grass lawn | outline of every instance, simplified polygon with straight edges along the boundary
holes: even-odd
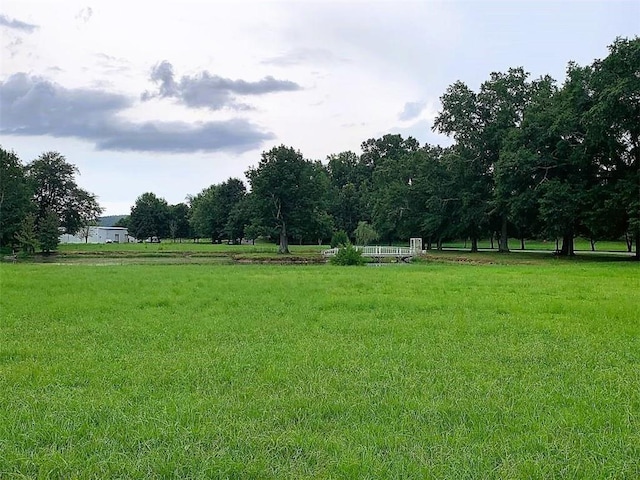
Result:
[[[371,267],[232,265],[90,265],[0,264],[0,478],[355,478],[514,478],[640,479],[640,267],[634,262],[547,261],[534,265],[480,265],[433,263]]]

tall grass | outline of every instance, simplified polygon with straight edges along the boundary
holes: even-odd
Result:
[[[638,478],[640,474],[640,271],[635,263],[611,263],[476,266],[432,264],[355,268],[324,266],[269,266],[137,265],[96,267],[81,265],[1,265],[0,378],[0,478],[105,478]]]

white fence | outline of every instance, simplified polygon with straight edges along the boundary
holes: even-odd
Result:
[[[414,256],[417,252],[409,247],[381,246],[354,246],[357,250],[361,251],[363,256],[368,257],[380,258],[385,257],[393,257],[402,258]],[[340,248],[333,248],[323,251],[323,256],[328,257],[336,255]]]

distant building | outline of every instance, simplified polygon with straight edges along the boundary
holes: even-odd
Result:
[[[127,228],[119,227],[112,227],[90,226],[87,231],[84,229],[74,235],[66,234],[60,235],[60,243],[66,244],[89,243],[93,244],[116,243],[126,243],[134,241],[131,236],[129,237]],[[86,232],[89,235],[85,238]]]

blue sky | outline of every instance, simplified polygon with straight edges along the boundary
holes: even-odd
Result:
[[[298,148],[307,158],[324,160],[327,155],[347,150],[359,152],[360,142],[392,132],[413,136],[422,142],[449,144],[449,140],[431,131],[432,122],[440,107],[439,98],[448,86],[459,79],[475,89],[494,72],[522,65],[534,78],[548,73],[561,83],[569,60],[584,65],[607,55],[607,47],[617,36],[630,37],[640,35],[640,3],[636,1],[308,1],[56,1],[4,0],[0,8],[1,59],[0,80],[0,143],[26,162],[49,150],[59,151],[80,169],[79,185],[97,194],[107,214],[126,214],[138,195],[150,190],[174,204],[232,176],[242,178],[247,168],[258,163],[261,152],[281,143]]]

